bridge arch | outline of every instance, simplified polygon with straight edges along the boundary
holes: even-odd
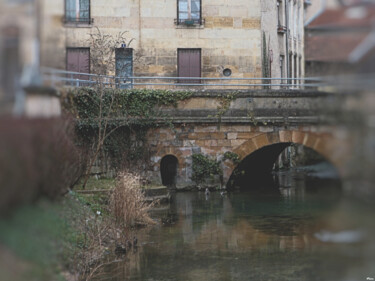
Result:
[[[242,166],[244,162],[251,163],[249,167],[265,173],[270,172],[273,165],[282,151],[293,143],[300,144],[312,149],[321,155],[336,168],[341,177],[345,172],[346,163],[349,157],[349,146],[347,142],[341,141],[330,134],[324,133],[307,132],[294,130],[282,130],[277,132],[261,133],[250,139],[233,150],[238,155],[241,160]],[[227,184],[237,166],[230,164],[224,170],[224,179]]]

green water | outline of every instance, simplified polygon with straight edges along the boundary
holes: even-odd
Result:
[[[202,192],[176,193],[169,209],[153,213],[157,217],[163,217],[164,223],[138,233],[139,245],[136,251],[127,254],[125,261],[117,263],[108,268],[105,280],[286,280],[330,280],[364,280],[375,277],[375,253],[373,208],[357,203],[343,195],[336,185],[330,182],[318,181],[309,182],[304,179],[291,181],[287,187],[261,193],[240,192],[230,193],[223,196],[216,192],[207,196]]]

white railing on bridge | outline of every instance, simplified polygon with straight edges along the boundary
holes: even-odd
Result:
[[[288,89],[316,88],[324,85],[322,78],[268,78],[234,78],[222,77],[218,78],[204,77],[172,77],[150,76],[141,76],[119,77],[108,75],[102,75],[67,71],[43,67],[41,71],[45,82],[52,86],[90,87],[92,87],[101,83],[104,87],[113,88],[125,88],[123,89],[136,88],[154,87],[166,89],[176,89],[190,87],[194,87],[206,89],[218,87],[222,88],[254,89],[259,89],[264,88],[273,89],[277,88]]]

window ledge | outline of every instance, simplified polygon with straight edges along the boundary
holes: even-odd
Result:
[[[65,27],[85,28],[89,28],[93,26],[94,20],[93,18],[88,19],[90,20],[84,21],[80,21],[68,20],[64,17],[62,20]]]
[[[175,29],[204,29],[204,25],[195,25],[191,26],[187,25],[177,25],[176,24]]]
[[[175,19],[174,22],[177,30],[178,29],[204,29],[205,19],[193,20],[183,20]]]

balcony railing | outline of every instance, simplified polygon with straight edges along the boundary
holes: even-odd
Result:
[[[147,88],[180,89],[185,89],[189,87],[204,89],[214,88],[227,89],[291,89],[314,88],[325,86],[321,78],[233,78],[223,77],[219,78],[197,77],[180,77],[140,76],[121,77],[74,72],[70,72],[62,70],[47,68],[42,68],[42,72],[45,83],[51,86],[89,87],[94,87],[98,85],[108,88],[121,88],[125,89],[134,88]]]

